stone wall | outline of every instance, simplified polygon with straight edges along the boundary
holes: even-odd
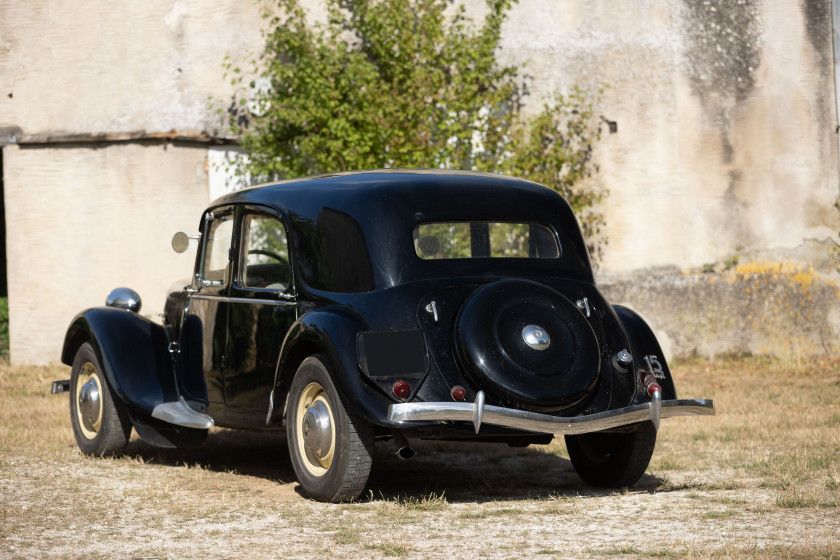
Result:
[[[789,358],[801,358],[816,354],[836,354],[840,349],[840,286],[817,272],[813,267],[786,263],[771,262],[740,265],[721,272],[683,273],[672,269],[652,270],[645,274],[638,273],[622,278],[614,277],[600,287],[611,302],[624,304],[639,311],[653,327],[667,358],[699,356],[706,358],[730,354],[769,354]]]

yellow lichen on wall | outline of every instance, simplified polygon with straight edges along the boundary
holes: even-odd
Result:
[[[730,284],[742,284],[747,297],[744,307],[747,312],[746,318],[757,344],[756,350],[761,353],[786,354],[816,354],[833,352],[833,340],[826,336],[828,327],[820,327],[827,323],[831,300],[840,295],[837,285],[829,279],[821,277],[812,267],[788,262],[753,262],[738,265],[733,272],[729,273],[727,279]]]

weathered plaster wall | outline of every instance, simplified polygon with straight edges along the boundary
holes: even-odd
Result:
[[[601,271],[623,273],[652,266],[671,265],[684,269],[724,260],[736,254],[764,260],[777,249],[796,249],[809,239],[837,242],[840,216],[833,205],[838,196],[838,160],[833,86],[830,1],[688,0],[628,0],[616,3],[581,0],[522,0],[513,10],[505,31],[504,55],[508,61],[531,61],[527,69],[534,77],[531,99],[535,102],[555,89],[566,91],[576,82],[593,91],[602,83],[608,86],[600,106],[605,117],[618,122],[618,134],[605,134],[598,148],[599,182],[611,191],[605,205],[609,240]]]
[[[219,133],[213,98],[223,105],[230,95],[222,66],[225,56],[241,59],[259,47],[262,22],[257,2],[234,0],[207,2],[164,0],[114,4],[52,0],[0,3],[0,129],[15,127],[15,142],[28,142],[24,148],[5,146],[4,155],[12,362],[57,362],[65,329],[78,310],[103,303],[109,290],[125,284],[142,294],[144,315],[162,311],[165,290],[177,279],[188,277],[194,260],[189,255],[176,255],[168,244],[177,230],[195,231],[201,211],[208,203],[207,147],[197,144],[182,146],[142,141],[126,144],[83,143],[86,136],[119,137],[126,134],[196,136]],[[78,137],[79,143],[54,143]]]
[[[605,205],[608,241],[599,275],[603,289],[613,301],[629,303],[652,321],[671,355],[713,355],[732,352],[804,354],[839,351],[833,342],[840,335],[838,281],[838,161],[831,35],[831,1],[696,0],[600,2],[580,0],[522,0],[514,10],[506,27],[504,57],[515,62],[530,60],[529,71],[534,77],[531,100],[580,84],[593,92],[601,83],[609,86],[601,101],[602,114],[618,123],[618,134],[604,134],[596,152],[601,171],[595,181],[611,191]]]
[[[0,124],[16,124],[27,134],[121,132],[143,130],[151,132],[201,131],[216,121],[208,96],[223,100],[231,97],[221,68],[225,55],[238,59],[259,48],[262,21],[258,4],[250,0],[222,0],[207,2],[192,0],[145,0],[141,2],[102,3],[65,0],[31,0],[24,2],[0,1]]]
[[[149,315],[162,311],[166,289],[178,280],[190,277],[196,253],[175,254],[170,245],[171,235],[178,230],[195,231],[206,201],[207,175],[205,150],[178,146],[126,144],[94,148],[84,146],[29,148],[6,146],[3,153],[7,222],[11,360],[15,363],[58,363],[64,334],[74,316],[84,308],[104,305],[105,297],[115,287],[128,286],[138,291],[143,300],[142,314]]]

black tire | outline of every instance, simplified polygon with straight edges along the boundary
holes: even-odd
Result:
[[[123,404],[114,399],[97,355],[89,343],[84,343],[76,353],[72,366],[70,388],[70,408],[71,422],[77,445],[84,454],[99,456],[111,455],[119,452],[125,448],[130,436],[132,425]]]
[[[610,433],[599,432],[576,435],[566,435],[565,440],[570,459],[575,470],[583,481],[590,485],[598,487],[620,488],[633,485],[641,478],[648,466],[656,444],[656,430],[651,422],[639,423],[634,431]]]
[[[317,500],[334,503],[353,500],[361,494],[367,482],[371,468],[374,439],[372,426],[344,407],[321,355],[307,357],[299,367],[290,387],[286,414],[287,438],[292,465],[303,493]],[[318,419],[328,419],[329,430]]]

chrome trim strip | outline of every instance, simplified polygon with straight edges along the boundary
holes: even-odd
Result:
[[[214,426],[214,421],[210,416],[196,411],[188,406],[188,405],[182,396],[179,401],[167,402],[155,406],[152,412],[152,417],[168,423],[190,428],[203,429],[208,429]]]
[[[657,415],[661,418],[684,416],[715,415],[714,401],[707,399],[656,400],[652,402],[583,416],[562,417],[489,405],[484,406],[483,392],[479,392],[475,403],[451,402],[428,402],[391,404],[388,410],[388,421],[402,423],[425,421],[460,421],[473,422],[477,433],[482,423],[541,433],[566,434],[578,434],[604,430],[628,425],[653,419]]]
[[[233,297],[197,294],[190,295],[191,299],[199,299],[221,301],[231,303],[250,303],[257,304],[280,305],[290,305],[296,302],[289,300],[259,299],[253,298]]]

